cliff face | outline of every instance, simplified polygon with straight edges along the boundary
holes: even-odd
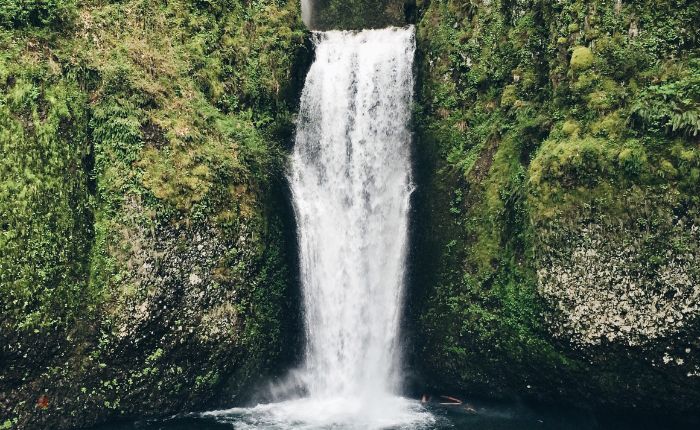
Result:
[[[661,408],[666,411],[696,410],[700,405],[700,199],[700,59],[698,55],[700,7],[697,2],[592,1],[559,1],[419,2],[418,42],[419,46],[417,169],[420,188],[417,196],[416,245],[415,295],[411,303],[417,361],[429,383],[458,390],[499,395],[571,400],[621,407]]]
[[[291,119],[307,53],[298,2],[184,1],[60,2],[40,0],[33,2],[4,2],[0,7],[0,220],[0,428],[62,428],[87,425],[112,417],[163,414],[229,402],[245,395],[245,386],[276,370],[275,366],[293,354],[296,314],[293,249],[293,228],[283,194],[284,145],[294,128]]]
[[[406,26],[406,17],[413,9],[415,2],[411,0],[356,0],[352,1],[334,0],[308,0],[310,11],[310,28],[317,30],[328,30],[333,29],[354,30],[368,28],[383,28],[389,26]]]
[[[283,172],[297,96],[309,55],[297,1],[91,1],[9,1],[0,4],[0,370],[0,428],[71,428],[115,417],[172,413],[234,402],[245,396],[247,386],[296,353],[293,339],[298,329],[292,216],[285,202]],[[418,43],[415,127],[416,190],[413,236],[412,292],[407,316],[420,383],[437,389],[681,412],[700,408],[700,113],[699,4],[694,1],[432,1],[340,2],[322,0],[316,27],[358,28],[416,21]]]

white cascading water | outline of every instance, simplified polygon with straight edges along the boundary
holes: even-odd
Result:
[[[301,270],[307,340],[306,353],[306,383],[310,397],[347,396],[374,396],[397,391],[397,344],[407,239],[409,200],[412,187],[410,173],[410,130],[414,38],[412,29],[384,29],[354,33],[337,31],[316,33],[316,59],[309,72],[304,89],[290,176],[299,232]]]
[[[432,417],[418,402],[399,397],[399,328],[407,246],[409,200],[412,189],[409,127],[413,86],[414,27],[355,32],[333,31],[314,33],[316,58],[308,74],[302,95],[295,146],[289,175],[298,225],[302,285],[304,301],[306,336],[305,365],[294,374],[305,396],[250,408],[208,413],[220,417],[228,417],[240,428],[350,428],[354,429],[415,428],[432,422]]]

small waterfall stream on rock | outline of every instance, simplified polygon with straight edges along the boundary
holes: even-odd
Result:
[[[406,255],[409,201],[412,188],[410,168],[410,123],[413,85],[412,67],[415,48],[414,27],[356,31],[315,32],[316,58],[308,74],[302,95],[295,146],[289,175],[298,225],[306,339],[305,364],[292,374],[304,396],[246,409],[242,408],[207,413],[235,423],[235,428],[350,428],[354,429],[415,428],[431,423],[433,418],[419,403],[399,396],[400,376],[399,328]]]

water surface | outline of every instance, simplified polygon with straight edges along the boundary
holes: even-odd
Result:
[[[413,400],[414,412],[427,414],[432,420],[420,424],[416,423],[385,427],[385,430],[575,430],[696,430],[700,428],[700,417],[672,418],[657,416],[642,416],[638,414],[597,414],[569,407],[551,405],[536,407],[530,407],[520,404],[500,404],[489,402],[477,402],[456,406],[445,406],[434,403],[424,406]],[[185,414],[163,420],[147,420],[104,426],[94,430],[250,430],[353,430],[366,429],[367,418],[359,410],[360,415],[351,417],[343,425],[317,425],[300,422],[270,422],[269,405],[260,407],[232,409],[225,411]]]

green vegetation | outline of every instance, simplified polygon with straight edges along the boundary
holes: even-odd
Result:
[[[28,56],[17,62],[18,51],[4,50],[0,62],[0,144],[3,156],[0,162],[0,219],[0,246],[3,251],[0,260],[0,283],[2,287],[3,321],[13,321],[13,326],[23,331],[60,324],[80,312],[86,297],[86,270],[92,230],[87,187],[88,180],[84,165],[89,152],[86,129],[86,98],[74,77],[63,78],[57,65],[43,64]]]
[[[590,48],[582,46],[573,48],[570,62],[570,66],[573,71],[581,71],[589,69],[593,64],[594,60],[594,56]]]
[[[306,38],[297,1],[91,1],[17,0],[0,4],[0,197],[0,362],[13,364],[0,377],[0,415],[9,419],[2,426],[78,426],[115,416],[174,412],[203,405],[221,392],[237,397],[254,378],[273,370],[294,345],[288,342],[290,270],[285,220],[281,220],[283,150],[292,128],[292,113],[307,59]],[[43,393],[49,397],[49,406],[38,415],[33,400]]]
[[[658,368],[665,351],[684,350],[698,330],[697,310],[685,310],[682,300],[694,301],[681,282],[700,283],[698,272],[682,261],[681,255],[698,255],[696,232],[700,213],[698,116],[699,36],[700,5],[691,1],[584,2],[579,0],[465,2],[438,0],[419,3],[418,42],[419,75],[417,112],[419,165],[425,189],[419,194],[419,224],[433,233],[419,235],[419,248],[431,250],[430,262],[417,277],[417,285],[424,286],[417,311],[418,362],[436,388],[551,399],[563,398],[631,408],[633,404],[679,410],[700,404],[700,392],[689,387],[688,375],[697,361],[685,357],[682,365]],[[628,318],[643,307],[639,301],[616,302],[624,294],[615,292],[615,298],[600,299],[601,292],[580,274],[556,284],[553,279],[575,266],[575,254],[583,251],[609,256],[609,261],[589,259],[581,273],[609,284],[607,292],[623,287],[658,297],[676,297],[675,306],[684,322],[681,329],[667,334],[661,322],[651,319],[638,324]],[[672,266],[678,281],[662,296]],[[641,256],[614,266],[632,248]],[[663,396],[684,396],[680,403],[658,401]],[[637,280],[637,287],[626,284],[628,278]],[[628,309],[618,316],[614,307]]]
[[[43,27],[53,28],[57,30],[61,27],[70,26],[77,13],[76,0],[5,0],[0,7],[0,28],[14,29],[26,27],[33,27],[37,29]]]

